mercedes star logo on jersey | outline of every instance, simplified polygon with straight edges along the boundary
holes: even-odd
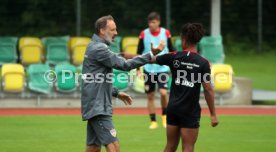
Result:
[[[180,64],[180,61],[179,60],[175,60],[174,59],[173,64],[175,68],[179,68]]]

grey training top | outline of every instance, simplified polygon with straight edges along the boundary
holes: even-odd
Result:
[[[118,94],[118,88],[112,88],[112,81],[110,81],[110,76],[112,79],[112,68],[126,71],[130,71],[132,69],[136,68],[145,64],[149,63],[151,59],[150,53],[139,56],[129,60],[125,60],[125,59],[115,54],[110,50],[109,45],[106,41],[98,36],[99,35],[94,34],[91,41],[87,47],[83,63],[82,76],[82,83],[81,104],[81,108],[82,116],[83,120],[87,120],[98,115],[107,115],[112,116],[112,95],[117,98]]]

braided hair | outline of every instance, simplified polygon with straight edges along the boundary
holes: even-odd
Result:
[[[190,45],[196,45],[201,39],[204,35],[205,34],[205,30],[203,28],[202,24],[198,23],[188,23],[184,25],[183,24],[181,31],[181,35],[182,39],[184,38],[187,44]]]

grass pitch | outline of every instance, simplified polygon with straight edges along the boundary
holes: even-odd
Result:
[[[86,122],[83,122],[79,116],[2,116],[0,119],[0,152],[16,152],[20,151],[25,152],[79,152],[84,151],[85,145],[85,140]],[[201,125],[199,137],[196,147],[196,152],[257,152],[261,151],[268,152],[276,152],[276,116],[219,116],[221,123],[217,128],[210,127],[209,117],[204,116],[201,121]],[[121,152],[159,152],[163,151],[165,145],[166,139],[165,129],[161,127],[155,130],[148,130],[149,120],[148,116],[114,116],[114,120],[121,146]],[[159,117],[159,124],[161,121]],[[180,152],[180,146],[178,151]]]
[[[275,74],[276,76],[275,64],[276,66],[275,60],[276,54],[274,53],[265,53],[261,54],[254,54],[234,55],[226,55],[226,58],[225,63],[231,64],[233,67],[233,71],[234,69],[235,76],[239,76],[246,77],[252,80],[252,84],[254,89],[258,89],[276,91],[276,87],[275,83],[276,79]]]

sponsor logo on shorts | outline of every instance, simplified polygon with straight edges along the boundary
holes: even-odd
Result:
[[[113,137],[116,137],[117,134],[115,129],[111,129],[110,132]]]

